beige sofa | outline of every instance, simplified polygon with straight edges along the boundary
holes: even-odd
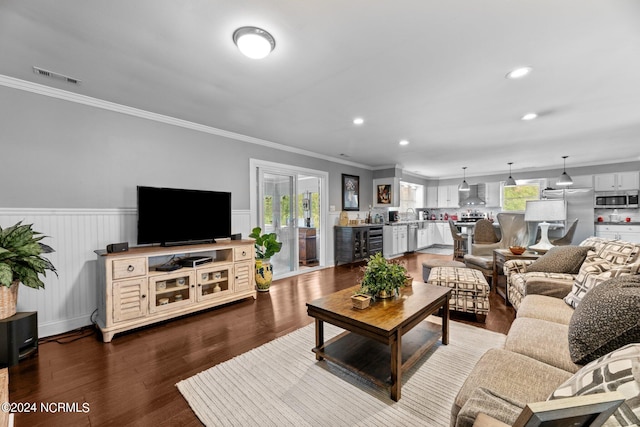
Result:
[[[522,301],[527,294],[545,295],[563,299],[577,282],[582,286],[592,285],[589,281],[601,282],[617,275],[624,274],[627,267],[637,262],[640,251],[640,244],[616,240],[594,237],[589,237],[578,245],[586,250],[590,247],[594,248],[586,253],[586,259],[577,265],[578,269],[568,272],[565,266],[564,271],[553,271],[555,268],[541,268],[547,271],[527,271],[536,260],[510,260],[504,263],[504,272],[507,283],[508,300],[517,311]],[[564,251],[571,248],[561,246],[553,249]],[[553,267],[553,263],[548,263]]]
[[[581,267],[580,271],[590,288],[575,283],[580,274],[575,275],[568,295],[564,298],[533,294],[546,286],[530,285],[539,279],[529,282],[524,296],[518,302],[518,311],[507,337],[504,348],[491,349],[482,356],[458,393],[452,407],[451,427],[471,427],[479,413],[486,414],[509,425],[513,423],[527,403],[544,401],[571,382],[610,352],[630,342],[640,343],[640,317],[637,308],[640,304],[640,263],[625,263],[630,267],[603,281],[593,280],[597,275],[599,280],[604,272],[594,275],[592,265]],[[611,244],[635,248],[627,256],[628,260],[637,260],[640,253],[640,245],[629,244],[593,238],[584,241],[594,249],[584,262],[598,260],[597,254],[606,255],[609,262],[614,261],[618,258],[602,250],[612,250]],[[594,343],[589,343],[591,354],[585,353],[581,343],[585,342],[584,333],[593,338]],[[635,349],[639,355],[634,371],[640,369],[640,344]],[[624,293],[618,289],[618,282],[623,282]],[[636,402],[640,401],[640,394],[634,397]],[[617,296],[612,299],[608,295],[612,292]],[[611,270],[618,271],[614,262]],[[625,330],[620,334],[618,328]]]

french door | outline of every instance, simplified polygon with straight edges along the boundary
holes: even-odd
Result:
[[[312,268],[324,265],[325,227],[326,185],[329,176],[324,172],[310,170],[298,167],[251,159],[252,182],[251,209],[252,223],[262,228],[263,232],[273,232],[283,244],[281,251],[271,259],[275,278],[284,277],[298,273],[301,268]],[[299,258],[302,250],[304,259]],[[315,235],[313,239],[309,238],[311,234]],[[300,236],[305,236],[303,241]]]

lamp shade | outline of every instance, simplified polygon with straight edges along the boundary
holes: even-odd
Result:
[[[539,222],[554,221],[562,221],[566,220],[566,202],[563,200],[530,200],[526,202],[525,217],[525,221]]]

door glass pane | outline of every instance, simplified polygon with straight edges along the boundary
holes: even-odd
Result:
[[[296,265],[292,262],[295,258],[296,228],[296,223],[294,218],[295,199],[293,195],[293,175],[288,175],[264,172],[263,177],[263,212],[264,232],[276,233],[278,240],[283,243],[281,251],[271,258],[274,275],[286,273],[294,270]]]

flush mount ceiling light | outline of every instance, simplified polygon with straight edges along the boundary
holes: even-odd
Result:
[[[569,186],[573,184],[573,180],[572,179],[566,172],[566,158],[568,158],[568,156],[564,155],[566,156],[562,156],[563,160],[563,172],[556,183],[556,185],[563,186]]]
[[[504,185],[505,186],[510,187],[515,186],[517,185],[515,180],[512,176],[511,169],[513,162],[510,162],[508,163],[509,167],[509,176]]]
[[[466,181],[466,168],[468,167],[462,167],[463,171],[463,182],[459,185],[458,190],[461,191],[466,192],[470,191],[470,187],[468,183]]]
[[[261,59],[267,56],[275,47],[275,40],[271,34],[264,30],[256,27],[241,27],[236,30],[233,35],[233,40],[242,54],[250,58],[255,59]]]
[[[356,125],[362,125],[364,123],[364,119],[360,117],[358,117],[353,119],[353,123]]]
[[[504,76],[508,79],[518,79],[522,78],[526,76],[532,71],[532,67],[520,67],[510,71]]]
[[[532,112],[533,113],[528,113],[522,116],[521,119],[521,120],[526,121],[528,121],[536,119],[538,116],[537,114]]]
[[[399,141],[399,145],[404,146],[408,145],[409,143],[409,141],[407,140],[403,140],[405,139]]]

